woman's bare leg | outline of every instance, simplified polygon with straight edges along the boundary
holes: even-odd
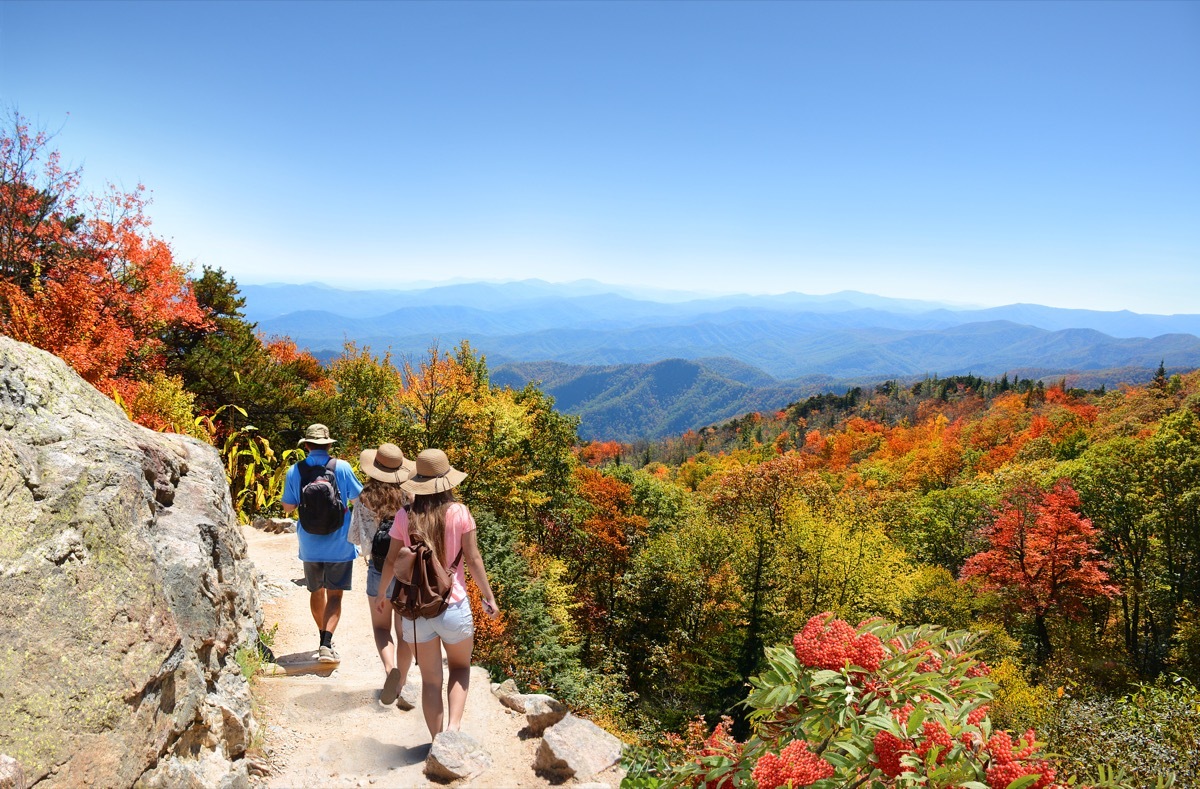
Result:
[[[392,608],[382,612],[377,611],[373,598],[368,598],[368,604],[370,608],[373,633],[375,643],[386,676],[397,664],[397,649],[393,638],[392,623]]]
[[[411,644],[403,640],[403,628],[405,621],[400,615],[392,610],[395,631],[397,635],[395,653],[395,666],[399,668],[401,673],[401,688],[407,681],[407,675],[413,661],[413,649]]]
[[[443,705],[441,697],[442,676],[442,646],[440,638],[434,637],[429,641],[415,645],[416,658],[422,677],[422,711],[432,739],[443,730]]]
[[[469,637],[457,643],[444,645],[446,653],[449,672],[449,679],[447,692],[448,704],[448,719],[446,723],[446,731],[456,731],[460,729],[469,688],[471,658],[473,649],[473,637]]]

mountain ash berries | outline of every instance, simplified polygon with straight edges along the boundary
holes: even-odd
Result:
[[[801,787],[809,785],[834,774],[834,766],[810,751],[808,742],[803,740],[795,740],[782,749],[778,756],[769,752],[760,757],[752,773],[752,777],[759,789],[776,789],[784,786]]]
[[[826,612],[809,619],[790,644],[767,649],[769,670],[750,681],[752,689],[745,703],[751,708],[752,736],[743,743],[733,738],[726,720],[705,739],[703,725],[694,733],[685,766],[676,773],[678,785],[716,789],[753,784],[762,789],[822,785],[887,789],[912,786],[943,789],[967,785],[1003,789],[1023,777],[1033,789],[1066,789],[1055,782],[1056,770],[1041,754],[1032,729],[1016,741],[1006,732],[993,732],[986,704],[995,688],[986,666],[970,657],[971,636],[930,626],[898,627],[870,619],[856,628]]]
[[[887,654],[880,639],[872,633],[858,634],[848,623],[834,618],[829,612],[811,617],[802,631],[794,636],[793,645],[797,659],[802,665],[829,670],[839,670],[849,663],[871,672],[878,671]]]

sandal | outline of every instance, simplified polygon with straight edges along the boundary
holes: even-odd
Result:
[[[396,667],[389,671],[381,692],[380,701],[385,705],[389,705],[395,702],[399,691],[402,678],[400,670]]]

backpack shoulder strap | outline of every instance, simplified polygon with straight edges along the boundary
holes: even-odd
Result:
[[[321,474],[322,467],[308,464],[306,460],[299,460],[296,464],[300,477],[301,487],[314,479]]]

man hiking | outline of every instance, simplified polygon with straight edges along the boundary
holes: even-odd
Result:
[[[333,647],[332,638],[340,617],[343,592],[351,589],[354,562],[360,553],[358,547],[347,540],[351,518],[349,504],[358,498],[363,488],[347,462],[329,457],[329,448],[335,441],[324,424],[312,424],[298,443],[307,453],[305,459],[288,468],[282,499],[284,513],[288,515],[298,510],[297,538],[307,587],[310,593],[310,610],[319,631],[320,642],[316,660],[322,663],[339,663],[340,657]]]

